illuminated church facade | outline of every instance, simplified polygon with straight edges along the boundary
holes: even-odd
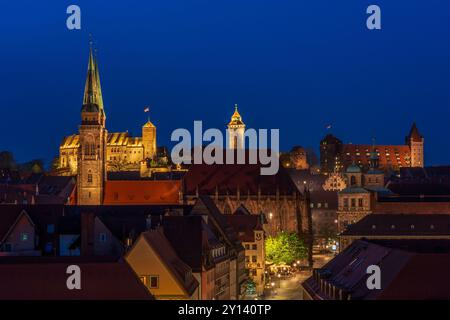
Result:
[[[134,170],[139,171],[143,161],[147,159],[154,160],[157,154],[156,133],[156,127],[149,119],[142,127],[142,135],[138,137],[131,136],[128,132],[123,132],[107,133],[105,128],[105,157],[106,171]],[[86,119],[93,111],[98,112],[102,119],[98,125],[105,126],[106,115],[104,109],[97,58],[92,53],[92,49],[90,50],[88,69],[84,92],[82,114],[82,121],[79,134],[75,134],[64,137],[59,148],[59,155],[58,164],[60,173],[66,175],[77,175],[78,171],[79,152],[83,142],[83,130],[89,125],[93,125]]]

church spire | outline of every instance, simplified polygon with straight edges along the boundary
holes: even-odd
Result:
[[[97,101],[98,105],[100,109],[104,112],[104,108],[103,103],[102,93],[100,81],[99,70],[98,65],[97,50],[95,50],[94,61],[95,74],[97,91],[97,96],[98,94]]]
[[[83,110],[94,112],[99,112],[104,113],[103,106],[103,102],[101,89],[100,82],[97,59],[93,52],[92,44],[92,40],[90,40],[89,58],[88,65],[83,101]]]

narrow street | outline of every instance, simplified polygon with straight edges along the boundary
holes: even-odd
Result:
[[[297,273],[293,276],[289,278],[279,279],[281,280],[275,280],[275,288],[267,291],[267,294],[265,300],[302,300],[302,296],[301,283],[305,280],[311,275],[311,271],[302,271]],[[314,268],[319,268],[326,264],[329,260],[333,258],[333,254],[317,254],[313,256],[314,262]]]

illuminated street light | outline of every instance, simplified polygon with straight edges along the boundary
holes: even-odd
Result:
[[[269,218],[272,219],[273,217],[273,215],[271,211],[269,214]]]

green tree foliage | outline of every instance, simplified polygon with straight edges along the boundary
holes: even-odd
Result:
[[[276,264],[292,264],[293,262],[307,258],[308,251],[306,246],[303,240],[295,233],[281,232],[276,236],[267,238],[265,243],[266,249],[266,259]]]
[[[16,161],[14,159],[14,155],[9,151],[1,151],[0,154],[0,169],[9,169],[11,170],[16,169],[17,165]]]

